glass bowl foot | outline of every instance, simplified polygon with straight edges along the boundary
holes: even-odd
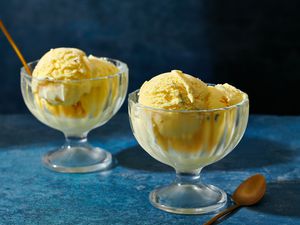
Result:
[[[227,201],[227,196],[225,192],[220,189],[216,187],[211,185],[197,184],[181,184],[175,183],[168,186],[156,189],[150,193],[149,199],[152,205],[162,210],[173,213],[180,214],[203,214],[217,211],[224,207]]]
[[[112,164],[112,155],[108,152],[100,148],[84,147],[63,147],[58,150],[52,151],[44,155],[43,160],[44,165],[49,169],[53,170],[57,172],[68,173],[85,173],[99,171],[108,169]]]

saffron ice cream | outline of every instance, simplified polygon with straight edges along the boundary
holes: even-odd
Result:
[[[200,80],[177,70],[173,70],[173,71],[159,75],[144,83],[141,88],[139,94],[139,101],[142,105],[158,108],[176,110],[183,110],[202,109],[205,107],[205,103],[207,96],[208,92],[206,84]]]
[[[225,107],[236,104],[242,101],[244,93],[232,86],[228,84],[209,86],[199,79],[178,70],[172,70],[171,72],[162,74],[154,77],[150,81],[146,81],[142,86],[139,93],[139,103],[151,107],[164,109],[187,110],[212,109]]]
[[[35,99],[41,108],[44,107],[52,113],[58,116],[62,115],[71,118],[81,118],[86,116],[91,113],[95,116],[100,113],[104,105],[100,103],[105,103],[105,99],[109,93],[109,81],[99,80],[98,82],[89,80],[88,79],[97,78],[115,74],[118,72],[118,68],[111,63],[103,59],[92,56],[87,57],[83,51],[73,48],[58,48],[56,49],[52,49],[41,58],[33,71],[32,76],[38,79],[33,79],[33,90],[35,97]],[[115,87],[113,90],[114,96],[117,90]],[[118,80],[114,78],[113,82],[117,82]],[[117,88],[117,83],[113,85]],[[95,100],[99,103],[94,104]]]
[[[120,87],[120,79],[128,76],[116,76],[119,72],[118,66],[109,61],[105,58],[99,58],[91,55],[87,56],[83,51],[73,48],[56,48],[49,51],[41,58],[33,70],[31,87],[34,98],[35,107],[30,107],[31,111],[43,122],[62,131],[66,134],[71,135],[77,135],[92,129],[99,121],[103,121],[109,119],[115,111],[117,102],[126,95],[126,87]]]
[[[161,74],[144,83],[141,88],[137,96],[137,103],[135,106],[131,101],[131,120],[134,133],[139,142],[146,151],[155,158],[160,161],[174,167],[180,171],[190,171],[209,164],[223,157],[232,150],[241,137],[247,124],[248,112],[248,101],[245,108],[238,106],[248,99],[247,94],[228,84],[221,84],[210,86],[199,79],[178,70],[173,70],[170,72]],[[244,120],[240,119],[241,114],[244,114]]]

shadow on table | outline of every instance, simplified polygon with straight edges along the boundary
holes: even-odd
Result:
[[[230,213],[218,219],[214,224],[214,225],[219,224],[224,224],[222,223],[230,219],[230,217],[234,216],[241,208],[239,208]]]
[[[245,137],[234,150],[225,157],[218,162],[211,165],[207,166],[207,171],[218,170],[236,170],[252,168],[259,168],[264,166],[268,166],[276,164],[282,164],[287,163],[293,160],[296,154],[296,152],[286,146],[274,141],[256,138],[247,138]]]
[[[7,129],[4,131],[0,132],[1,141],[0,142],[0,151],[4,149],[7,150],[13,149],[15,147],[20,146],[24,147],[25,146],[31,146],[35,145],[40,146],[38,145],[44,146],[50,143],[58,145],[62,145],[64,142],[64,137],[61,132],[55,130],[51,128],[49,128],[42,126],[26,126],[28,127],[23,127],[19,130],[14,128],[15,129]]]
[[[288,181],[274,181],[267,184],[267,191],[262,201],[259,205],[249,208],[249,209],[261,212],[270,214],[286,216],[291,217],[300,217],[300,180],[292,180]]]
[[[129,148],[122,151],[116,154],[115,156],[117,160],[119,165],[132,169],[142,170],[156,172],[161,172],[174,171],[172,168],[162,163],[161,163],[153,158],[145,151],[139,146],[136,146]]]
[[[252,168],[258,168],[271,165],[287,163],[293,160],[296,154],[293,150],[279,143],[268,140],[255,138],[244,138],[236,148],[227,156],[223,159],[218,162],[208,166],[205,168],[207,171],[222,170],[238,170]],[[117,159],[119,164],[125,167],[134,169],[158,172],[174,171],[172,168],[161,163],[154,159],[139,146],[135,146],[124,150],[116,154],[115,156]]]
[[[62,132],[54,129],[45,125],[40,122],[33,116],[28,113],[25,115],[21,114],[21,115],[15,114],[17,115],[2,116],[0,122],[0,152],[2,149],[9,150],[15,147],[24,146],[30,146],[34,145],[36,146],[48,144],[59,146],[63,144],[65,140],[64,136]],[[120,135],[130,132],[130,128],[128,123],[123,123],[125,116],[127,120],[127,115],[123,114],[120,114],[99,129],[94,129],[88,137],[89,140],[108,139],[112,137],[112,135],[116,135],[116,127],[118,127],[118,131]]]

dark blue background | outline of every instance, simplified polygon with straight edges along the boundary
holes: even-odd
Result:
[[[282,1],[260,0],[229,1],[213,0],[189,0],[185,1],[167,0],[134,0],[130,1],[110,0],[29,0],[25,1],[15,0],[6,1],[0,0],[0,16],[23,53],[28,62],[39,58],[51,48],[60,47],[77,47],[90,54],[115,58],[125,61],[130,69],[130,78],[129,91],[136,89],[146,80],[157,74],[177,68],[198,77],[207,82],[221,83],[226,81],[249,93],[251,104],[251,111],[255,113],[290,114],[300,114],[300,106],[297,101],[300,77],[300,20],[299,11],[300,5],[297,0]],[[19,83],[19,71],[21,64],[2,34],[0,34],[0,71],[1,77],[0,100],[0,113],[18,113],[27,111],[20,92]]]

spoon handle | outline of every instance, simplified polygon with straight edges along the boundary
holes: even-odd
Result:
[[[240,205],[236,204],[232,206],[221,212],[215,216],[205,223],[202,225],[210,225],[217,221],[220,218],[228,214],[236,209],[240,207]]]

